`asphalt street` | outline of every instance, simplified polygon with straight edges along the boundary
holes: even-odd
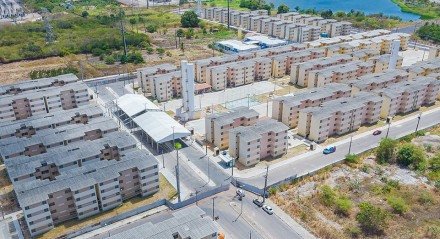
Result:
[[[231,187],[229,191],[216,195],[215,202],[214,214],[220,218],[217,221],[225,232],[227,238],[242,239],[250,238],[255,239],[273,239],[286,238],[293,239],[302,238],[295,232],[296,231],[279,218],[276,214],[270,215],[254,204],[252,200],[258,197],[253,194],[246,192],[242,201],[239,201],[235,193],[235,187]],[[198,202],[198,206],[201,208],[212,218],[212,198],[208,198]]]
[[[316,151],[316,153],[308,157],[299,159],[281,167],[269,169],[268,185],[271,185],[291,177],[304,175],[308,174],[332,164],[342,161],[348,153],[349,149],[349,140],[346,140],[344,143],[338,144],[336,152],[331,154],[325,155],[320,151]],[[383,126],[381,135],[375,136],[370,133],[360,137],[354,137],[352,142],[351,153],[357,154],[378,146],[380,139],[386,136],[387,126]],[[398,138],[416,131],[417,117],[410,120],[401,123],[397,122],[391,123],[389,134],[389,138]],[[423,113],[419,125],[419,130],[425,128],[433,126],[440,123],[440,110],[436,109],[435,111]],[[264,185],[263,173],[247,178],[241,178],[239,180],[263,189]]]

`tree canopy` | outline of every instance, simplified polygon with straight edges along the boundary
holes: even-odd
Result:
[[[186,28],[193,27],[198,27],[200,20],[195,12],[191,10],[192,11],[187,11],[182,15],[181,19],[181,23],[182,27]]]
[[[290,9],[286,4],[282,4],[280,5],[279,6],[277,12],[278,14],[285,13],[289,12],[290,10]]]

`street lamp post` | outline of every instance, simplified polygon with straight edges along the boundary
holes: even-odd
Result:
[[[417,133],[419,125],[419,123],[421,119],[422,113],[420,112],[417,118],[418,118],[417,125],[416,126],[415,133]]]
[[[351,136],[350,139],[349,147],[348,154],[352,153],[351,152],[351,149],[353,136]]]
[[[216,197],[213,197],[212,200],[213,201],[212,208],[212,218],[214,222],[215,220],[215,201]]]

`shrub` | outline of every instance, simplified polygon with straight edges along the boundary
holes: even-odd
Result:
[[[110,56],[106,56],[104,59],[104,62],[109,65],[111,65],[115,63],[116,61],[116,60],[111,54]]]
[[[387,199],[388,204],[392,207],[395,213],[402,215],[408,211],[409,210],[409,206],[406,203],[403,198],[399,197],[389,196]]]
[[[159,55],[163,55],[165,52],[165,50],[164,49],[159,47],[159,48],[156,49],[156,50]]]
[[[90,14],[86,11],[83,11],[81,14],[81,15],[83,18],[87,18],[89,15]]]
[[[337,197],[337,195],[335,191],[329,186],[327,185],[325,185],[321,187],[320,194],[320,198],[322,203],[327,206],[333,206]]]
[[[360,228],[356,226],[350,226],[345,229],[345,230],[348,235],[352,238],[356,238],[360,237],[361,233],[362,232]]]
[[[341,197],[335,200],[335,212],[338,214],[345,216],[349,216],[352,208],[352,204],[351,200],[345,197]]]
[[[270,187],[268,190],[269,195],[271,196],[276,194],[277,190],[277,188],[275,187]]]
[[[352,154],[348,154],[347,156],[346,154],[345,161],[346,163],[351,164],[358,164],[360,161],[360,157],[358,155]]]
[[[155,25],[148,25],[146,28],[147,32],[152,33],[156,32],[157,30],[157,26]]]
[[[419,199],[418,197],[418,201],[422,204],[432,204],[434,200],[430,193],[429,193],[425,191],[421,193]]]
[[[406,167],[411,166],[416,169],[421,170],[425,168],[426,166],[426,157],[424,152],[422,148],[419,147],[409,143],[406,143],[401,147],[397,153],[397,163],[401,165]]]
[[[385,163],[389,163],[394,161],[395,153],[396,141],[392,139],[386,138],[385,138],[381,140],[379,145],[377,149],[376,150],[376,158],[378,162],[382,164]]]
[[[356,219],[364,231],[369,234],[381,234],[389,226],[387,221],[389,216],[386,211],[367,202],[362,202],[359,206],[360,212],[356,215]]]

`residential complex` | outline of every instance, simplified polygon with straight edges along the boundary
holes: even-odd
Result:
[[[119,131],[119,126],[111,119],[105,117],[101,108],[90,103],[87,87],[84,83],[74,82],[78,79],[69,74],[59,77],[21,83],[2,87],[3,94],[0,98],[4,108],[11,107],[19,114],[3,118],[0,124],[0,155],[6,167],[7,174],[11,181],[19,204],[22,209],[31,236],[39,235],[68,220],[85,218],[116,207],[125,200],[137,196],[147,196],[159,191],[157,160],[146,151],[137,149],[137,141],[128,133]]]
[[[73,109],[83,105],[87,105],[89,101],[89,95],[87,86],[83,83],[75,82],[56,87],[44,87],[40,89],[32,90],[23,90],[22,92],[13,90],[0,96],[0,122],[3,122],[15,120],[25,119],[35,115],[44,115],[56,111]]]
[[[289,127],[293,128],[297,127],[298,123],[299,115],[300,110],[310,107],[319,106],[321,103],[345,97],[349,97],[351,95],[351,91],[350,87],[345,84],[331,83],[323,87],[312,89],[302,91],[294,95],[290,95],[278,97],[273,99],[272,110],[272,118],[277,120],[283,123]]]
[[[423,105],[429,105],[434,104],[439,95],[440,81],[434,78],[428,77],[421,77],[411,81],[405,81],[394,84],[386,88],[378,90],[377,91],[383,98],[383,104],[381,108],[380,114],[382,118],[392,117],[399,113],[404,114],[419,109]]]
[[[429,51],[429,54],[428,59],[432,59],[440,57],[440,47],[431,47]]]
[[[159,74],[164,74],[172,72],[177,70],[176,66],[172,64],[168,63],[164,64],[148,67],[137,69],[137,80],[139,85],[144,93],[151,93],[154,88],[154,83],[152,79],[152,76]]]
[[[319,107],[312,107],[300,110],[299,115],[298,134],[316,142],[324,142],[329,136],[336,135],[341,135],[358,129],[363,124],[374,124],[379,120],[382,102],[382,97],[372,93],[361,92],[354,96],[349,98],[342,98],[335,100],[322,103]]]
[[[347,82],[352,88],[353,95],[361,91],[372,91],[378,89],[382,89],[399,82],[409,80],[409,73],[403,70],[395,69],[393,70],[387,70],[383,72],[363,76],[349,82]]]
[[[241,126],[249,126],[255,124],[259,117],[259,114],[255,110],[249,109],[246,107],[239,107],[225,113],[218,113],[206,116],[205,120],[205,124],[206,140],[214,145],[220,149],[224,149],[228,148],[229,142],[229,131],[234,128]]]
[[[410,74],[410,78],[413,79],[423,76],[427,76],[434,73],[440,73],[440,58],[436,58],[425,61],[418,62],[410,66],[405,67],[404,69]]]
[[[229,130],[229,154],[234,158],[238,158],[238,161],[245,166],[249,166],[257,164],[262,159],[269,157],[277,157],[286,153],[287,151],[287,142],[288,140],[287,135],[288,127],[282,123],[272,119],[264,119],[259,121],[255,125],[249,126],[240,126]]]

